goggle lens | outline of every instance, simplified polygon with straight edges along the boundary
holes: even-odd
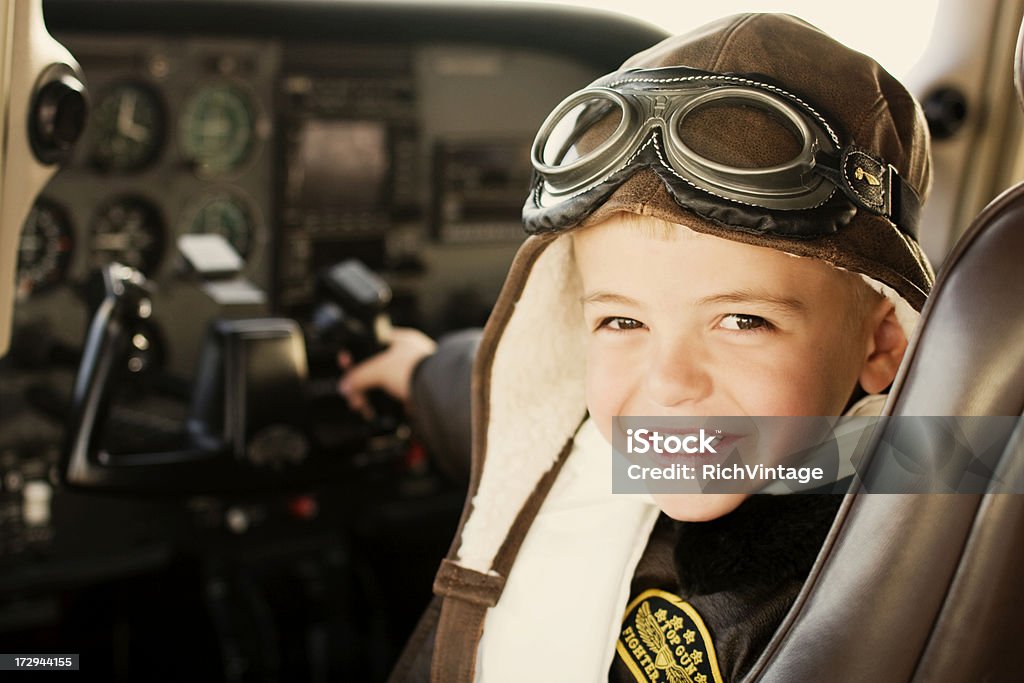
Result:
[[[569,111],[565,112],[554,126],[542,150],[542,159],[545,165],[557,168],[565,167],[593,153],[610,139],[618,129],[623,119],[623,112],[618,102],[606,97],[589,97],[573,105]]]

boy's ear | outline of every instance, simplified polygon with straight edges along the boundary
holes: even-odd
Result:
[[[860,377],[860,385],[867,393],[874,394],[884,391],[893,381],[908,345],[908,340],[896,317],[894,304],[883,298],[871,311],[868,322],[870,327],[868,341],[868,351]]]

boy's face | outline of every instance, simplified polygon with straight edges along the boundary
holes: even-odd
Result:
[[[665,223],[620,213],[614,218],[574,235],[575,256],[583,283],[583,310],[587,333],[586,403],[603,436],[611,443],[612,416],[720,416],[841,415],[874,352],[876,305],[859,304],[851,277],[817,260],[793,257],[779,251],[742,244],[673,226],[671,237],[660,234]],[[654,494],[660,508],[675,519],[698,521],[716,518],[735,509],[748,494]]]

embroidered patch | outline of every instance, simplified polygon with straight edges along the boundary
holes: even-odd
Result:
[[[694,683],[723,683],[710,635],[700,616],[692,606],[675,595],[662,590],[652,589],[644,592],[631,602],[626,610],[619,638],[616,645],[617,653],[639,682]]]

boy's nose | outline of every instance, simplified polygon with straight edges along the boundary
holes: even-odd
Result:
[[[712,382],[698,350],[687,344],[675,343],[663,345],[654,352],[648,371],[646,384],[649,398],[659,406],[672,407],[685,403],[698,401],[708,396],[711,392]]]

